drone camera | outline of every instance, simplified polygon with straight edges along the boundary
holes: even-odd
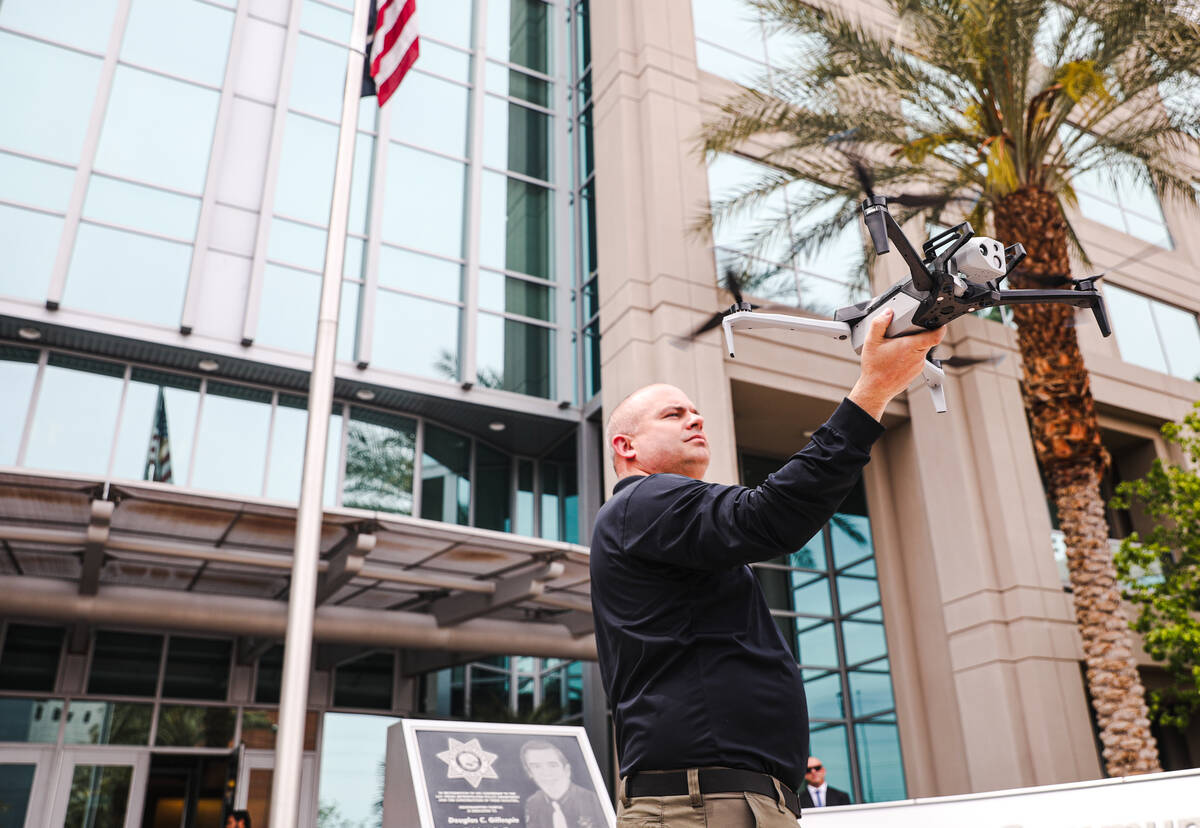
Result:
[[[969,243],[962,246],[951,258],[953,270],[975,284],[984,284],[1005,276],[1007,272],[1007,257],[1005,247],[998,241],[989,237],[977,236]]]

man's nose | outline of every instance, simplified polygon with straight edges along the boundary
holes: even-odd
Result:
[[[689,430],[703,431],[704,420],[703,416],[697,413],[693,413],[692,418],[688,425]]]

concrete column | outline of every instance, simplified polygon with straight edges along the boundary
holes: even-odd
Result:
[[[722,369],[723,351],[717,330],[689,344],[684,337],[727,299],[719,298],[710,243],[689,230],[708,201],[705,166],[695,146],[701,120],[690,0],[615,0],[591,5],[595,107],[597,237],[599,248],[602,379],[606,414],[629,393],[651,382],[668,382],[683,388],[705,416],[713,454],[708,480],[734,483],[737,469],[729,387]],[[614,483],[612,470],[605,461],[608,488]]]

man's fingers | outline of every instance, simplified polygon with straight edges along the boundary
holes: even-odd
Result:
[[[888,309],[881,312],[872,320],[868,332],[868,339],[877,342],[881,342],[885,337],[887,329],[892,321],[894,314],[892,310]]]
[[[923,350],[927,350],[937,345],[943,340],[945,333],[945,327],[944,326],[931,330],[910,336],[914,349]]]

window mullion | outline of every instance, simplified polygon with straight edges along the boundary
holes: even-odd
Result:
[[[89,118],[88,126],[70,197],[46,299],[47,308],[57,310],[63,296],[67,274],[76,239],[89,180],[97,152],[102,128],[114,82],[120,49],[133,0],[119,0],[97,86],[97,93]]]

